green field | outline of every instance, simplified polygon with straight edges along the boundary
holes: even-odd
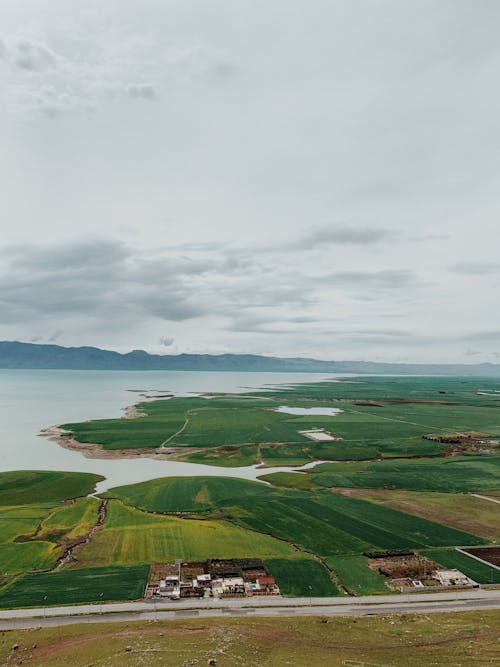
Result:
[[[86,498],[78,498],[75,502],[56,509],[42,522],[40,529],[39,538],[46,539],[52,535],[63,538],[67,541],[74,539],[86,534],[97,521],[100,502],[97,498],[90,497]]]
[[[424,555],[446,568],[459,570],[476,582],[480,584],[500,584],[500,570],[490,566],[486,563],[483,563],[457,550],[427,550],[420,552]]]
[[[103,480],[102,476],[89,473],[42,471],[14,471],[0,473],[0,505],[22,505],[48,503],[53,503],[88,495],[94,491],[96,483]]]
[[[64,570],[52,573],[32,573],[18,579],[0,591],[0,606],[4,608],[25,607],[33,607],[119,600],[135,600],[143,597],[149,571],[149,565],[137,565],[139,566],[93,568],[77,570]]]
[[[186,561],[197,561],[212,558],[240,558],[249,557],[266,558],[270,557],[297,558],[297,553],[286,543],[267,535],[260,535],[223,521],[212,520],[183,519],[172,516],[164,516],[147,513],[124,505],[117,501],[110,501],[106,520],[103,528],[96,533],[90,543],[76,553],[77,561],[73,567],[120,565],[141,563],[170,562],[180,558]]]
[[[96,498],[80,497],[93,491],[96,483],[104,478],[92,474],[36,471],[20,471],[11,473],[0,473],[0,584],[2,575],[10,575],[51,568],[62,554],[64,545],[76,537],[85,534],[96,521],[99,502]]]
[[[403,490],[373,489],[345,489],[337,491],[348,496],[359,498],[422,517],[436,522],[443,523],[457,529],[480,536],[490,541],[500,541],[500,512],[498,504],[493,503],[484,498],[474,496],[470,494],[458,493],[419,492]]]
[[[222,504],[240,503],[247,498],[273,496],[273,490],[261,483],[234,478],[218,477],[201,477],[192,477],[160,478],[145,482],[114,488],[103,494],[104,497],[116,498],[129,505],[149,511],[160,512],[204,512],[215,509]]]
[[[361,500],[347,498],[325,491],[315,493],[278,489],[243,480],[208,477],[204,478],[167,478],[113,489],[107,494],[129,505],[152,511],[173,512],[202,512],[204,516],[229,519],[246,528],[280,538],[323,557],[338,554],[361,553],[366,550],[383,549],[420,548],[428,546],[452,546],[458,544],[484,544],[485,540],[477,536],[386,507]]]
[[[110,450],[168,448],[177,458],[198,463],[236,467],[262,463],[271,466],[299,466],[313,460],[326,461],[301,473],[286,471],[261,476],[264,483],[229,477],[204,477],[162,478],[110,489],[104,496],[110,499],[104,524],[93,535],[89,543],[75,547],[71,564],[57,575],[97,567],[135,566],[178,559],[203,560],[212,558],[259,557],[273,563],[285,594],[308,594],[306,579],[317,595],[338,593],[336,582],[353,594],[386,592],[385,582],[366,567],[364,552],[374,550],[430,550],[444,559],[453,559],[491,579],[490,569],[449,548],[458,545],[480,545],[497,538],[499,531],[495,505],[463,494],[472,492],[498,494],[500,489],[500,449],[493,441],[500,436],[500,381],[490,378],[385,378],[363,377],[334,382],[320,382],[250,394],[184,397],[142,403],[137,406],[146,416],[133,419],[108,419],[62,425],[82,443],[97,443]],[[102,477],[81,473],[23,471],[0,474],[0,582],[6,595],[13,576],[52,569],[58,557],[96,524],[100,500],[88,497]],[[274,411],[284,405],[303,408],[332,407],[342,410],[338,415],[292,415]],[[422,437],[429,434],[472,433],[484,434],[452,446]],[[299,431],[321,427],[337,439],[314,443]],[[304,582],[297,575],[300,561],[304,563]],[[325,565],[334,571],[333,581]],[[396,494],[378,498],[377,493]]]
[[[265,564],[270,573],[274,576],[279,587],[282,595],[299,597],[303,596],[318,597],[341,595],[340,591],[334,583],[328,571],[322,563],[313,559],[306,559],[305,558],[292,560],[286,559],[266,559]]]
[[[386,594],[394,592],[386,585],[386,578],[370,569],[367,565],[367,557],[360,555],[349,555],[347,556],[335,556],[327,558],[326,561],[349,594],[356,595],[363,595]]]
[[[314,484],[326,487],[402,489],[418,491],[437,491],[453,493],[486,491],[500,488],[500,456],[459,456],[447,458],[410,460],[406,461],[398,460],[371,462],[360,464],[322,464],[309,473]]]
[[[178,457],[192,462],[229,466],[243,466],[263,462],[269,465],[299,465],[315,459],[340,461],[439,455],[445,449],[441,443],[423,439],[424,434],[464,431],[478,431],[499,437],[498,399],[494,393],[499,384],[490,378],[371,378],[367,377],[341,382],[326,382],[298,385],[290,389],[250,395],[179,398],[142,403],[137,406],[146,416],[136,419],[109,419],[61,425],[83,443],[97,443],[108,449],[141,449],[165,446],[178,448]],[[284,404],[294,407],[336,407],[343,411],[335,416],[291,415],[272,410]],[[299,432],[316,427],[323,428],[342,439],[337,441],[314,443]]]

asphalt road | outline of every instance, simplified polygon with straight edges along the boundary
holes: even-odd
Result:
[[[486,609],[500,609],[500,590],[476,590],[453,593],[371,596],[355,598],[250,598],[239,600],[201,600],[182,602],[140,602],[26,609],[0,611],[0,630],[58,626],[79,623],[94,623],[128,621],[168,620],[186,618],[234,617],[245,616],[281,616],[304,615],[327,616],[354,616],[464,611]]]

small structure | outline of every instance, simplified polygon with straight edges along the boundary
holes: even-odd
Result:
[[[436,579],[440,582],[441,586],[445,586],[447,587],[451,586],[464,587],[474,586],[475,582],[470,579],[457,569],[451,569],[449,570],[436,570],[434,574],[435,579]]]
[[[315,428],[313,429],[299,431],[299,435],[300,434],[311,440],[316,442],[331,441],[335,441],[342,440],[342,438],[338,436],[335,436],[321,428]]]

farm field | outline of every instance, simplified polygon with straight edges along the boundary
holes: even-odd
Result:
[[[6,596],[17,576],[48,576],[59,558],[67,553],[58,574],[101,568],[115,568],[168,562],[180,558],[187,561],[255,557],[274,563],[285,594],[339,594],[341,588],[352,594],[387,592],[385,582],[365,565],[367,551],[429,550],[473,568],[451,548],[487,544],[500,538],[498,505],[468,494],[500,494],[500,455],[495,440],[500,432],[500,400],[496,381],[474,378],[357,378],[347,381],[316,383],[254,395],[178,398],[141,403],[138,407],[146,416],[65,425],[82,442],[96,442],[109,449],[149,449],[163,446],[192,461],[238,466],[263,461],[269,465],[300,465],[314,458],[326,461],[301,473],[287,471],[265,474],[256,482],[234,477],[168,477],[112,488],[99,499],[90,496],[101,476],[81,473],[23,471],[0,474],[0,591]],[[284,405],[298,408],[325,407],[343,410],[334,416],[290,414],[273,410]],[[298,432],[312,428],[322,428],[338,440],[313,442]],[[98,524],[89,541],[82,540]],[[306,574],[301,582],[299,560]],[[478,577],[491,577],[490,568]]]
[[[420,553],[446,568],[459,570],[479,584],[500,584],[500,570],[490,566],[486,563],[483,563],[457,550],[425,550]]]
[[[0,636],[0,663],[16,664],[12,658],[12,644],[19,644],[15,659],[28,667],[83,667],[88,664],[127,667],[133,664],[143,664],[149,667],[177,667],[181,665],[205,665],[214,657],[219,667],[246,665],[254,667],[281,667],[305,665],[309,667],[344,667],[348,665],[407,667],[418,665],[439,665],[445,667],[460,665],[495,665],[498,657],[498,630],[500,615],[498,611],[467,612],[356,618],[334,617],[326,619],[310,617],[211,619],[181,619],[173,621],[110,623],[105,628],[106,638],[103,642],[103,624],[79,624],[62,627],[2,632]]]
[[[202,512],[204,516],[228,519],[248,529],[277,537],[323,557],[338,554],[361,553],[368,549],[395,549],[434,546],[452,546],[456,544],[481,544],[487,542],[482,538],[382,506],[361,500],[346,498],[327,491],[316,493],[278,489],[243,480],[227,480],[223,478],[189,478],[183,487],[183,479],[160,479],[110,490],[106,495],[120,500],[124,503],[151,511],[176,512]]]
[[[442,522],[449,526],[478,535],[490,540],[500,541],[500,506],[483,499],[467,494],[427,492],[417,492],[401,490],[373,489],[336,489],[336,492],[350,497],[362,499],[406,512],[437,522]]]
[[[94,568],[73,571],[65,570],[49,573],[30,573],[15,581],[9,586],[0,591],[0,607],[6,608],[25,607],[41,607],[46,606],[120,600],[133,600],[142,598],[147,581],[150,566],[144,565],[137,566]]]
[[[86,496],[94,491],[96,483],[103,480],[102,476],[89,473],[44,471],[24,471],[0,472],[0,505],[24,505],[46,503],[55,503],[69,499]]]
[[[143,563],[170,562],[180,558],[186,561],[198,561],[213,558],[242,558],[246,557],[267,558],[271,557],[296,558],[298,553],[289,545],[268,535],[260,535],[223,521],[215,520],[189,519],[151,514],[123,505],[117,501],[110,501],[105,522],[103,528],[96,533],[90,543],[76,552],[76,561],[72,567],[84,567],[138,564]]]
[[[328,571],[322,563],[317,560],[311,558],[307,559],[303,558],[291,559],[274,559],[265,559],[265,565],[276,579],[282,595],[291,596],[334,596],[342,594],[333,581]]]
[[[63,552],[63,546],[70,540],[85,533],[96,520],[97,507],[99,503],[98,499],[80,497],[70,504],[65,502],[73,499],[72,492],[79,495],[91,492],[100,476],[76,473],[28,472],[4,473],[0,474],[0,496],[5,504],[0,504],[0,578],[12,575],[51,568]]]
[[[320,464],[305,473],[311,479],[310,487],[322,486],[326,488],[338,487],[343,488],[404,489],[414,491],[445,492],[450,493],[487,492],[500,486],[500,456],[458,456],[443,458],[432,458],[387,460],[368,462],[345,462]],[[293,487],[295,479],[300,477],[293,473],[275,473],[261,476],[265,481]],[[306,482],[301,478],[300,483],[301,488],[306,487]]]
[[[221,504],[228,504],[242,502],[247,498],[274,495],[273,489],[258,482],[249,481],[236,478],[206,477],[183,477],[161,478],[140,483],[118,487],[110,490],[101,495],[108,498],[116,498],[129,505],[153,512],[183,512],[190,513],[203,512],[216,508]]]
[[[392,592],[386,584],[386,578],[367,567],[367,557],[360,555],[349,555],[347,556],[334,556],[326,559],[327,564],[332,568],[340,582],[345,588],[349,594],[358,595],[365,595],[386,594]]]
[[[174,457],[198,463],[231,466],[251,465],[260,462],[270,465],[299,465],[312,460],[372,460],[380,458],[437,456],[445,450],[443,443],[423,438],[426,434],[447,434],[451,432],[482,432],[495,437],[500,436],[500,421],[498,417],[498,399],[492,388],[498,386],[494,381],[476,378],[364,378],[345,381],[298,385],[290,389],[249,395],[179,398],[140,403],[137,408],[144,416],[134,419],[125,418],[62,424],[79,442],[99,444],[105,449],[116,450],[126,449],[149,450],[164,447],[178,449]],[[285,414],[274,411],[283,404],[301,408],[328,406],[340,409],[340,413],[334,416]],[[314,443],[299,431],[322,427],[339,440]]]

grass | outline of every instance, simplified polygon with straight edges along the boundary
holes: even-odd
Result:
[[[476,582],[480,584],[500,584],[500,570],[492,567],[486,563],[483,563],[457,550],[426,550],[421,553],[445,568],[459,570]]]
[[[367,557],[360,555],[350,555],[346,556],[334,556],[326,559],[327,564],[331,567],[335,574],[350,595],[364,595],[387,594],[393,592],[387,587],[385,577],[371,570],[367,565]]]
[[[242,558],[247,557],[268,558],[273,557],[294,558],[298,555],[291,546],[268,535],[261,535],[223,521],[211,520],[182,519],[175,517],[150,514],[123,505],[117,501],[110,501],[105,525],[94,536],[90,543],[77,552],[77,567],[124,565],[139,563],[166,562],[181,558],[187,561],[205,560],[211,558]]]
[[[0,591],[0,607],[5,608],[46,606],[118,600],[135,600],[143,597],[149,571],[149,565],[135,565],[137,566],[93,568],[77,570],[64,570],[52,573],[32,573],[16,580],[6,588]]]
[[[70,540],[84,535],[96,524],[98,516],[98,511],[100,503],[96,498],[89,497],[87,498],[78,498],[75,502],[56,509],[42,522],[39,536],[42,540],[47,536],[53,533],[62,533],[65,540]]]
[[[329,572],[321,562],[310,558],[308,559],[301,558],[293,560],[285,559],[266,559],[265,564],[271,574],[274,576],[282,594],[286,596],[305,597],[324,596],[336,596],[341,594],[338,588],[333,582]]]
[[[62,553],[62,549],[57,545],[51,542],[43,541],[35,541],[23,543],[4,543],[0,544],[0,574],[16,574],[23,573],[35,570],[43,570],[48,569],[53,566],[57,559]]]
[[[29,504],[52,503],[88,495],[94,491],[96,483],[103,480],[102,476],[89,473],[46,471],[13,471],[0,473],[0,505],[24,505]]]
[[[314,482],[310,474],[303,472],[299,473],[295,472],[279,472],[275,473],[265,474],[259,476],[259,479],[279,488],[283,488],[303,490],[320,490],[323,488]]]
[[[120,667],[143,665],[150,667],[177,667],[181,665],[205,665],[214,657],[218,667],[245,665],[252,667],[319,667],[374,666],[411,667],[418,665],[439,665],[443,667],[493,665],[498,662],[498,631],[500,616],[499,611],[479,611],[475,612],[391,615],[359,618],[339,617],[320,618],[316,617],[184,619],[153,622],[118,622],[106,624],[77,624],[66,626],[7,631],[0,634],[0,664],[22,664],[28,667],[59,667],[93,665]],[[13,643],[19,645],[18,651],[12,652]]]

